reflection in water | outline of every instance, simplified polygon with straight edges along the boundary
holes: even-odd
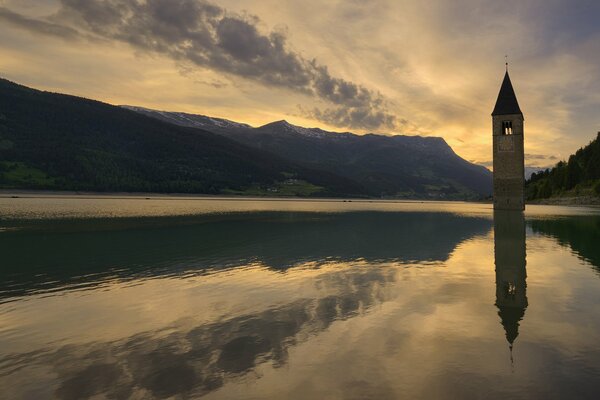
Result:
[[[578,216],[576,217],[551,219],[548,218],[528,220],[528,224],[534,232],[543,234],[557,239],[560,244],[570,248],[583,259],[592,264],[596,270],[600,272],[600,218],[594,218]]]
[[[522,213],[496,212],[493,220],[479,214],[457,215],[441,212],[400,212],[304,213],[266,212],[154,220],[81,220],[23,224],[21,229],[0,233],[2,260],[0,271],[0,398],[116,399],[191,398],[381,399],[408,398],[595,398],[600,389],[600,308],[600,280],[590,268],[569,268],[588,264],[564,249],[566,243],[585,260],[595,260],[590,243],[576,234],[597,235],[566,221],[543,224],[527,220],[537,235],[528,230],[527,255],[528,289],[526,283],[525,224]],[[518,336],[519,363],[507,363],[506,341],[511,349]],[[527,329],[519,330],[527,308]],[[86,290],[70,290],[75,285]]]
[[[134,395],[138,398],[166,398],[177,395],[199,396],[220,388],[224,383],[241,379],[259,364],[269,362],[277,369],[287,362],[289,347],[325,330],[336,320],[342,320],[365,312],[390,298],[387,289],[395,279],[395,271],[391,269],[360,269],[327,274],[317,277],[314,283],[323,292],[323,297],[300,299],[279,307],[248,315],[241,315],[218,322],[188,327],[184,321],[155,332],[146,332],[112,342],[99,342],[64,346],[55,350],[50,348],[29,353],[12,355],[0,364],[0,377],[27,366],[52,366],[59,383],[55,391],[56,397],[67,400],[87,398],[99,394],[115,399],[127,399]]]
[[[494,246],[496,281],[496,305],[499,310],[498,314],[505,332],[511,353],[511,361],[513,344],[519,333],[519,323],[523,318],[528,305],[526,293],[526,236],[524,214],[520,211],[494,210]]]
[[[83,288],[100,283],[108,279],[132,279],[183,274],[187,272],[202,273],[210,269],[222,269],[258,263],[281,271],[302,263],[360,260],[376,262],[445,261],[457,244],[471,237],[485,233],[491,228],[491,221],[484,217],[468,217],[445,213],[399,213],[361,212],[332,214],[317,213],[257,213],[146,220],[81,220],[41,223],[28,228],[2,233],[0,248],[4,264],[0,272],[0,300],[42,291],[52,291],[69,285],[76,288]]]
[[[131,226],[119,221],[79,221],[51,222],[52,230],[60,233],[48,233],[43,224],[4,234],[1,245],[8,266],[2,272],[6,277],[0,287],[7,300],[40,292],[61,291],[68,283],[93,290],[103,279],[137,280],[148,277],[188,278],[190,272],[201,273],[209,268],[218,270],[257,264],[296,275],[295,266],[315,263],[326,270],[312,278],[317,295],[302,296],[251,314],[233,314],[217,322],[197,324],[192,316],[156,331],[147,331],[119,340],[67,345],[56,349],[52,346],[32,352],[11,355],[0,366],[0,377],[25,367],[51,365],[59,383],[53,394],[62,399],[80,399],[100,394],[117,399],[134,396],[164,398],[176,395],[200,396],[213,391],[250,373],[260,364],[269,363],[276,369],[286,364],[289,348],[327,329],[333,322],[368,313],[372,307],[390,300],[389,289],[396,279],[396,269],[380,267],[382,263],[426,263],[446,261],[458,244],[474,236],[487,234],[492,226],[489,218],[468,217],[445,213],[387,213],[367,212],[335,214],[281,213],[261,213],[203,217],[186,221],[162,219],[160,227],[144,226],[142,221],[132,221]],[[328,265],[344,265],[330,271]],[[348,268],[348,262],[356,263],[356,268]],[[227,296],[235,300],[235,292]],[[36,251],[27,251],[34,244]]]

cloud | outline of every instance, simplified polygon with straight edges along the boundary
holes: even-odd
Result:
[[[550,156],[543,155],[539,154],[535,154],[525,153],[525,158],[528,160],[554,160],[558,159],[557,157],[552,155]]]
[[[489,119],[504,72],[504,55],[508,53],[513,84],[526,118],[526,152],[566,158],[589,140],[598,129],[600,97],[600,33],[597,22],[600,2],[467,0],[461,1],[400,2],[392,0],[353,1],[217,1],[121,1],[0,0],[13,14],[9,25],[6,14],[0,20],[0,69],[10,79],[48,90],[65,91],[110,102],[202,113],[259,125],[294,115],[294,124],[317,126],[315,118],[344,130],[374,130],[443,136],[460,156],[476,160],[489,160],[491,141]],[[383,124],[376,128],[378,111],[396,120],[393,130]],[[192,80],[213,83],[213,79],[227,83],[227,87],[191,85]],[[103,40],[89,44],[87,40],[73,41],[73,32]],[[193,72],[184,79],[177,75],[181,64]],[[34,36],[20,34],[16,25],[39,33]],[[42,33],[37,21],[56,25],[43,27],[53,33]],[[410,118],[410,125],[401,125],[401,117]],[[55,28],[60,26],[71,28],[63,33]],[[298,102],[307,112],[297,113]],[[47,38],[64,36],[64,42]],[[145,55],[134,60],[132,53]],[[279,25],[289,27],[289,35]]]
[[[535,154],[525,153],[525,159],[528,161],[525,166],[532,170],[541,170],[547,167],[543,167],[536,165],[538,161],[547,161],[551,162],[558,159],[557,157],[552,155],[548,156],[540,154]],[[478,162],[478,164],[482,165],[486,167],[493,167],[493,160],[485,160],[487,161]],[[476,162],[472,160],[471,162]],[[530,175],[530,171],[528,174]]]
[[[45,20],[32,19],[4,9],[0,16],[9,22],[35,32],[49,34],[67,39],[89,35],[93,35],[99,38],[124,42],[140,50],[164,54],[179,62],[187,62],[228,74],[259,82],[266,85],[283,88],[314,97],[334,107],[322,110],[315,108],[310,114],[322,121],[341,127],[372,129],[383,127],[390,129],[396,127],[396,117],[389,111],[382,95],[361,85],[332,75],[326,65],[321,65],[314,59],[308,59],[289,47],[285,32],[279,30],[263,33],[259,28],[260,20],[256,16],[237,14],[203,0],[62,0],[59,11]]]
[[[36,33],[58,36],[63,38],[74,39],[78,38],[82,35],[78,31],[69,27],[54,23],[27,17],[0,6],[0,20],[4,20],[4,21]]]
[[[305,110],[300,107],[301,113],[306,116],[333,126],[349,127],[355,129],[373,130],[382,128],[389,129],[393,129],[399,126],[399,120],[394,116],[384,111],[370,107],[343,107],[327,108],[322,110],[316,107],[311,110]],[[400,120],[400,123],[406,123],[406,121]]]

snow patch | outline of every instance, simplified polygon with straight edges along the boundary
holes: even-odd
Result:
[[[224,119],[180,112],[174,112],[155,110],[137,106],[122,105],[122,108],[148,115],[159,115],[164,119],[176,124],[189,127],[209,128],[216,127],[224,129],[229,128],[252,128],[250,125]]]

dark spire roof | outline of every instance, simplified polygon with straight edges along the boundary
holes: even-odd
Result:
[[[511,346],[519,334],[518,330],[520,321],[523,319],[525,313],[525,309],[523,308],[516,307],[498,306],[499,310],[498,314],[501,318],[501,322],[504,328],[506,339]]]
[[[513,88],[509,76],[508,71],[506,71],[496,103],[496,104],[492,113],[492,116],[498,115],[517,114],[522,114]]]

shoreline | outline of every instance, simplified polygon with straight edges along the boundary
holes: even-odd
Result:
[[[586,196],[581,196],[579,197],[553,197],[545,199],[538,199],[531,201],[527,202],[527,204],[536,205],[548,205],[571,206],[579,206],[596,207],[600,207],[600,197]]]
[[[417,202],[444,202],[491,203],[491,201],[461,200],[447,199],[421,199],[399,198],[372,198],[350,197],[310,197],[288,196],[252,196],[221,194],[202,194],[180,193],[133,192],[99,192],[77,191],[38,190],[16,189],[0,189],[0,198],[85,198],[90,199],[99,198],[122,199],[165,199],[176,200],[180,199],[193,200],[243,200],[280,201],[290,200],[299,201],[364,202],[409,202],[413,203]]]
[[[448,202],[458,202],[480,204],[492,204],[492,200],[466,200],[444,199],[421,199],[399,198],[370,198],[348,197],[309,197],[287,196],[251,196],[220,194],[163,193],[149,192],[99,192],[77,191],[38,190],[16,189],[0,189],[0,198],[51,198],[114,199],[137,199],[200,200],[249,201],[273,201],[340,202],[382,202],[399,203]],[[590,207],[600,207],[600,197],[586,196],[578,197],[553,197],[545,199],[538,199],[526,202],[527,205],[585,206]]]

